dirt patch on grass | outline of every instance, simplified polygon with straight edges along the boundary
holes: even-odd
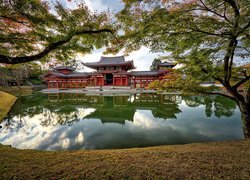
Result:
[[[0,122],[2,121],[4,117],[6,117],[11,108],[14,104],[17,98],[14,96],[9,94],[2,91],[0,91]]]
[[[250,140],[243,140],[242,141],[224,142],[195,144],[168,146],[162,146],[147,148],[138,148],[118,150],[89,150],[69,151],[49,152],[33,150],[19,150],[0,145],[0,176],[4,179],[14,178],[27,179],[56,179],[60,178],[71,179],[170,179],[176,178],[181,179],[250,179]]]

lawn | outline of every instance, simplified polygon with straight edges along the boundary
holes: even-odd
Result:
[[[9,94],[2,91],[0,91],[0,122],[2,121],[5,116],[6,118],[6,116],[11,108],[12,106],[15,102],[17,98],[14,96]]]
[[[241,141],[202,143],[182,145],[166,146],[161,146],[146,148],[139,148],[115,150],[89,150],[67,151],[61,151],[53,152],[33,150],[19,150],[6,146],[0,145],[0,175],[2,179],[67,179],[174,179],[236,179],[250,179],[250,140],[241,140]]]

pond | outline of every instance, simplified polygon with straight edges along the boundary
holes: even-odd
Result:
[[[35,93],[28,96],[21,96],[18,100],[7,118],[0,125],[0,143],[21,149],[58,150],[99,149],[128,148],[137,147],[144,147],[160,145],[181,144],[197,142],[203,142],[229,140],[236,140],[244,138],[239,110],[235,103],[229,99],[219,96],[191,96],[169,95],[145,94],[126,94],[118,96],[113,96],[77,94],[49,94]]]

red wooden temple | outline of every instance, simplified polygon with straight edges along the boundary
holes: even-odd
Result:
[[[125,61],[124,56],[118,56],[114,57],[101,57],[100,61],[91,63],[83,63],[84,66],[94,69],[96,71],[90,73],[84,72],[85,73],[75,71],[75,68],[62,66],[61,67],[57,67],[42,76],[48,85],[48,89],[53,88],[59,89],[76,88],[84,88],[87,86],[127,86],[135,88],[138,87],[143,88],[147,86],[151,82],[158,79],[162,79],[168,72],[167,70],[147,71],[130,71],[135,68],[133,62],[133,60],[129,61]]]

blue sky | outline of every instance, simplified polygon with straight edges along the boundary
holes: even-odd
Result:
[[[137,51],[132,52],[127,56],[124,58],[127,60],[133,60],[136,68],[135,70],[148,70],[151,65],[154,58],[164,55],[163,53],[151,53],[149,48],[143,47],[141,47],[141,49]],[[92,12],[93,11],[103,11],[108,10],[117,12],[123,8],[123,5],[122,0],[84,0],[86,4]],[[103,54],[104,50],[105,49],[97,49],[90,54],[86,54],[85,56],[76,58],[83,62],[94,62],[99,61],[99,60]],[[74,0],[69,1],[67,0],[61,0],[60,2],[69,8],[75,8]],[[85,67],[84,70],[87,71],[92,71],[92,70]],[[116,55],[123,55],[123,52],[121,52]],[[53,1],[55,0],[50,0]]]

